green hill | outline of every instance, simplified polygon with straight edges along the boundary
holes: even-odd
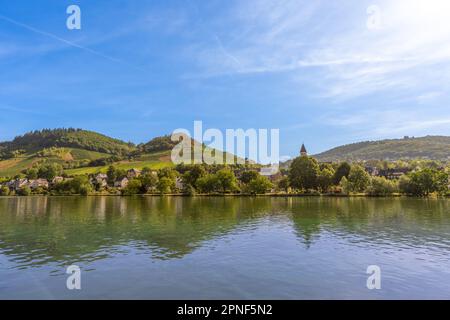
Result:
[[[74,148],[97,152],[114,155],[121,155],[126,154],[132,151],[136,148],[133,144],[124,142],[95,132],[79,129],[68,128],[70,129],[46,129],[38,131],[33,131],[17,137],[13,140],[9,142],[4,142],[0,143],[0,158],[6,159],[19,154],[32,153],[49,148]]]
[[[337,147],[313,156],[321,161],[340,161],[347,160],[351,161],[366,160],[388,160],[411,159],[419,159],[446,160],[450,160],[450,137],[444,136],[425,136],[427,137],[412,138],[406,137],[402,139],[390,139],[386,140],[361,142]]]
[[[21,136],[16,137],[12,141],[0,143],[0,176],[13,176],[28,168],[43,162],[58,163],[62,165],[68,172],[71,168],[84,167],[91,165],[97,160],[101,163],[104,161],[112,162],[126,159],[129,155],[138,150],[135,145],[94,132],[80,129],[46,129],[27,133]]]
[[[43,149],[36,153],[25,153],[8,159],[0,160],[0,177],[11,177],[21,173],[21,171],[43,162],[59,163],[64,166],[71,165],[82,162],[88,163],[93,160],[110,157],[109,154],[74,148],[52,148],[48,149]],[[51,150],[49,153],[45,150]]]
[[[68,175],[76,175],[105,172],[110,165],[123,169],[141,169],[145,167],[156,169],[174,165],[171,160],[171,151],[175,144],[168,135],[154,138],[148,142],[137,146],[94,132],[78,129],[54,129],[30,132],[22,136],[16,137],[13,141],[0,143],[0,177],[11,177],[19,174],[24,170],[44,162],[61,164]],[[196,143],[192,140],[192,145]]]

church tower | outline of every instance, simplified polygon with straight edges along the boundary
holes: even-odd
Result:
[[[304,144],[302,144],[300,152],[301,157],[302,156],[307,156],[308,154],[306,148]]]

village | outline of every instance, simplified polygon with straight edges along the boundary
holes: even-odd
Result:
[[[55,176],[53,179],[49,180],[42,178],[35,179],[21,178],[17,178],[1,184],[0,187],[7,187],[10,191],[19,194],[25,188],[29,188],[33,192],[45,191],[53,188],[62,183],[68,183],[74,180],[74,177]],[[109,188],[114,188],[120,191],[126,189],[130,180],[135,179],[141,176],[142,170],[133,168],[126,171],[126,175],[116,179],[113,183],[109,183],[109,176],[105,173],[99,173],[89,176],[89,182],[95,190],[105,190]],[[180,190],[183,189],[183,183],[181,178],[176,177],[175,182],[175,188]],[[157,171],[150,171],[153,176],[157,177]],[[157,191],[154,187],[151,191]]]
[[[120,195],[143,194],[226,194],[309,194],[313,193],[342,195],[359,193],[374,195],[406,194],[424,196],[434,193],[447,194],[450,184],[447,167],[431,162],[425,162],[413,165],[404,162],[394,163],[379,162],[379,166],[373,165],[373,162],[342,163],[320,162],[309,156],[304,143],[298,157],[292,160],[288,167],[283,167],[276,173],[266,176],[264,166],[256,164],[216,165],[197,164],[191,165],[179,164],[173,167],[166,167],[158,170],[133,168],[126,170],[110,166],[107,171],[88,175],[68,176],[62,171],[52,170],[61,174],[49,174],[44,169],[41,175],[27,170],[21,175],[0,184],[0,195],[20,195],[24,196],[34,194],[58,195],[79,194],[105,194]],[[52,164],[46,164],[51,168]]]

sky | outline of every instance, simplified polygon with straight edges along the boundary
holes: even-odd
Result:
[[[450,135],[450,0],[346,0],[328,1],[278,0],[179,0],[175,1],[111,0],[18,0],[12,1],[0,0],[0,142],[32,130],[46,128],[71,127],[93,130],[127,141],[139,143],[180,128],[193,129],[193,121],[201,120],[205,129],[280,129],[280,155],[296,156],[303,141],[311,153],[317,153],[339,145],[361,141],[429,135]],[[78,5],[81,11],[81,30],[69,30],[66,25],[69,5]]]

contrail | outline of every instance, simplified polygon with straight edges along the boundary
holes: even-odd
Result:
[[[46,36],[66,44],[73,47],[86,51],[94,55],[107,59],[111,61],[129,66],[138,69],[140,68],[129,64],[119,59],[106,55],[102,53],[75,43],[57,36],[51,33],[37,29],[33,27],[23,23],[17,21],[0,14],[0,19],[4,20],[17,26],[21,27],[38,34]]]

